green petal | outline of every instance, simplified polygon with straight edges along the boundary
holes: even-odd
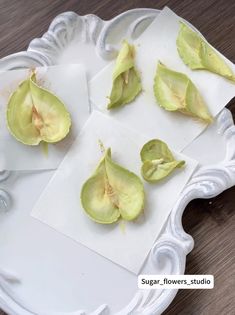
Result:
[[[158,164],[154,163],[156,161],[154,160],[152,161],[147,161],[143,163],[141,171],[144,179],[149,182],[156,182],[166,177],[171,173],[175,170],[174,169],[182,167],[185,163],[184,161],[173,161],[171,162]]]
[[[105,159],[103,158],[95,172],[85,183],[82,188],[81,195],[81,201],[84,209],[91,219],[98,223],[107,224],[113,223],[113,222],[117,221],[120,216],[119,210],[114,201],[110,193],[108,193],[108,182],[105,164]]]
[[[192,69],[200,69],[207,70],[222,76],[230,80],[235,81],[235,77],[231,69],[226,63],[212,47],[196,32],[192,30],[189,26],[181,22],[180,23],[180,30],[176,41],[177,45],[178,52],[184,63]]]
[[[55,95],[40,87],[36,83],[36,77],[34,72],[31,77],[21,83],[17,89],[11,96],[8,102],[7,109],[7,120],[8,128],[12,135],[19,141],[28,145],[37,145],[42,141],[54,143],[60,141],[68,134],[71,124],[70,116],[64,105]]]
[[[143,163],[141,168],[141,172],[144,179],[149,182],[157,182],[162,179],[166,177],[174,171],[174,169],[182,167],[185,163],[185,161],[177,161],[173,156],[170,150],[166,144],[162,141],[157,139],[153,139],[146,143],[143,147],[140,154],[141,155],[141,159]]]
[[[35,127],[32,121],[32,102],[30,90],[30,81],[29,79],[22,82],[17,89],[11,96],[8,103],[7,108],[7,120],[8,128],[12,135],[19,141],[25,144],[30,145],[38,145],[41,140],[40,135],[38,131]]]
[[[187,87],[186,96],[185,95],[186,105],[186,109],[185,114],[188,114],[199,118],[205,121],[206,122],[210,123],[214,120],[213,119],[209,113],[207,108],[202,98],[194,84],[189,80]],[[184,109],[182,111],[184,114]]]
[[[122,46],[117,57],[115,66],[113,74],[113,80],[114,80],[122,74],[126,72],[128,70],[134,67],[134,63],[135,51],[134,46],[130,45],[127,41],[124,40],[122,44]]]
[[[81,200],[83,208],[90,218],[99,223],[108,224],[117,221],[120,216],[126,220],[133,220],[140,215],[144,206],[144,190],[142,182],[138,176],[113,162],[110,149],[108,149],[95,172],[85,183],[82,188],[81,195]]]
[[[160,159],[162,159],[166,162],[170,162],[174,160],[174,158],[171,152],[166,144],[162,141],[158,139],[154,139],[152,140],[151,140],[144,145],[140,153],[142,162]]]
[[[113,162],[110,156],[106,154],[105,162],[106,164],[106,168],[108,180],[111,186],[114,190],[118,200],[118,207],[121,215],[123,219],[128,220],[133,220],[139,216],[143,209],[144,205],[144,191],[143,184],[139,177],[133,173],[117,164]]]
[[[154,82],[154,93],[157,100],[160,106],[164,107],[167,111],[175,111],[185,107],[185,98],[187,87],[188,80],[189,80],[187,76],[181,73],[173,71],[169,69],[161,63],[159,62],[157,67],[157,71]]]
[[[154,81],[154,93],[157,101],[160,106],[169,111],[179,111],[184,114],[200,118],[201,119],[208,123],[212,122],[213,120],[203,100],[198,91],[193,83],[185,74],[178,72],[172,70],[168,68],[161,63],[158,63],[157,72]]]
[[[42,140],[49,143],[54,143],[59,141],[63,139],[69,132],[71,124],[71,120],[70,115],[62,102],[58,97],[47,90],[40,87],[35,83],[36,79],[35,74],[33,74],[30,81],[30,88],[33,104],[36,110],[39,115],[42,122],[42,126],[40,128],[40,135]]]
[[[107,108],[109,109],[116,108],[125,104],[127,104],[134,100],[137,95],[141,92],[141,82],[140,77],[138,72],[135,68],[134,61],[134,56],[135,54],[134,47],[130,45],[125,41],[124,41],[121,49],[117,58],[115,68],[113,74],[113,84],[111,92],[110,97],[109,96],[110,101]]]

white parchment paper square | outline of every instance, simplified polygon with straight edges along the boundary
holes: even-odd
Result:
[[[39,85],[46,88],[58,96],[64,103],[71,115],[72,125],[69,135],[64,139],[56,144],[50,144],[48,148],[48,156],[43,151],[41,145],[37,146],[28,146],[19,142],[9,133],[6,122],[6,112],[7,104],[10,94],[17,88],[19,83],[28,78],[30,73],[28,69],[23,69],[0,72],[0,170],[31,170],[56,169],[73,141],[89,116],[89,106],[87,84],[85,71],[82,65],[75,64],[71,65],[63,65],[47,67],[42,67],[36,68],[37,81]]]
[[[127,124],[136,130],[152,137],[158,137],[174,147],[177,151],[181,151],[206,128],[205,123],[181,114],[169,112],[160,107],[156,102],[153,91],[154,78],[156,71],[158,61],[160,61],[173,70],[187,74],[195,84],[203,97],[212,115],[215,117],[235,95],[235,84],[228,80],[215,74],[203,70],[193,71],[184,64],[177,52],[176,41],[178,35],[180,18],[166,6],[162,11],[138,39],[134,43],[136,50],[136,65],[141,74],[143,92],[131,103],[120,108],[108,111],[106,108],[112,85],[112,75],[114,67],[114,62],[108,65],[91,80],[89,86],[90,98],[93,104],[103,111],[103,112],[120,121]],[[233,70],[235,73],[235,66],[228,60],[222,56]]]
[[[139,175],[141,166],[140,151],[143,145],[150,139],[143,135],[139,134],[116,121],[95,110],[88,120],[82,132],[75,141],[53,177],[38,200],[32,211],[32,216],[40,220],[60,232],[83,244],[93,250],[116,263],[133,272],[138,273],[154,241],[158,236],[165,222],[180,193],[195,169],[197,162],[180,154],[174,153],[175,158],[186,160],[186,166],[175,171],[173,176],[157,184],[144,183],[146,195],[146,203],[143,215],[134,222],[125,222],[124,230],[119,223],[108,225],[98,224],[89,219],[82,208],[80,200],[80,192],[83,184],[92,174],[102,156],[98,143],[100,139],[106,148],[111,147],[114,161]]]

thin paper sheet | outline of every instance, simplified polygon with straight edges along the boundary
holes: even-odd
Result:
[[[45,154],[41,145],[37,146],[28,146],[19,142],[9,133],[6,122],[6,112],[7,104],[10,94],[17,88],[19,83],[28,78],[30,69],[13,70],[0,73],[0,170],[31,170],[56,169],[73,141],[89,116],[89,104],[85,71],[83,66],[76,64],[72,65],[63,65],[48,67],[42,67],[36,68],[37,81],[41,86],[46,88],[59,97],[64,103],[71,115],[72,123],[72,127],[68,136],[64,139],[56,144],[50,144],[48,147],[48,154]]]
[[[32,211],[32,216],[40,220],[60,232],[68,236],[134,273],[138,273],[148,253],[159,234],[167,218],[181,191],[191,176],[196,166],[197,162],[183,155],[174,153],[175,158],[186,160],[186,166],[175,171],[174,175],[157,184],[144,183],[146,195],[146,203],[143,215],[135,222],[126,222],[104,225],[93,222],[85,213],[80,203],[80,192],[83,184],[93,173],[102,156],[98,143],[100,139],[106,148],[111,147],[114,161],[139,175],[141,166],[140,151],[143,145],[150,139],[128,128],[116,121],[97,111],[93,111],[82,132],[75,141],[68,153],[34,207]]]
[[[160,107],[156,102],[153,91],[154,78],[156,71],[158,60],[173,70],[187,74],[195,84],[205,101],[212,115],[215,117],[235,95],[235,84],[224,78],[212,73],[203,70],[197,71],[193,71],[183,63],[177,52],[176,41],[178,35],[180,18],[168,8],[164,8],[154,21],[134,43],[136,50],[136,64],[138,69],[141,73],[143,92],[131,103],[122,107],[108,111],[106,108],[112,85],[112,75],[114,67],[114,62],[106,67],[92,79],[89,85],[90,98],[93,104],[107,114],[130,126],[134,129],[151,137],[159,137],[177,150],[181,151],[206,128],[206,124],[195,119],[176,112],[169,112]],[[235,73],[235,66],[230,61],[223,57],[232,69]]]

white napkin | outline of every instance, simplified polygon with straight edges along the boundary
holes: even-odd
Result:
[[[93,104],[107,114],[116,119],[151,137],[159,137],[180,152],[185,147],[206,128],[205,124],[187,116],[177,113],[168,112],[159,106],[156,102],[153,92],[153,85],[157,64],[159,60],[171,69],[187,74],[195,84],[203,97],[212,115],[216,116],[223,108],[235,95],[235,84],[224,78],[212,73],[203,70],[197,71],[193,71],[185,65],[178,54],[176,44],[176,39],[178,35],[180,18],[168,8],[164,8],[154,21],[138,39],[134,43],[136,50],[136,61],[137,67],[141,74],[143,90],[142,94],[137,97],[135,101],[118,109],[108,111],[106,108],[112,85],[112,77],[114,62],[108,65],[91,80],[89,86],[90,98]],[[235,73],[235,66],[230,61],[223,57],[233,70]]]
[[[135,273],[138,273],[154,241],[158,236],[168,216],[180,193],[195,169],[197,162],[185,156],[174,152],[175,158],[186,160],[186,166],[175,171],[173,175],[158,184],[150,184],[144,182],[146,197],[146,204],[143,215],[135,222],[116,223],[109,225],[98,224],[89,219],[82,208],[80,200],[80,192],[83,184],[93,173],[102,156],[98,143],[100,139],[106,148],[111,147],[114,161],[139,175],[141,166],[140,151],[143,145],[150,139],[128,128],[116,121],[97,111],[93,111],[82,132],[77,138],[53,177],[32,210],[32,216],[40,220],[60,232],[68,236],[116,263]]]
[[[39,82],[43,87],[47,88],[59,97],[64,103],[71,115],[72,121],[72,127],[69,135],[63,140],[56,144],[50,144],[48,148],[48,155],[44,154],[41,145],[37,146],[27,146],[17,141],[8,131],[6,123],[6,107],[10,94],[17,88],[19,83],[29,77],[29,70],[25,69],[8,71],[0,73],[0,170],[6,169],[9,170],[29,170],[56,169],[67,151],[73,140],[81,129],[85,122],[89,116],[89,107],[87,85],[85,71],[83,66],[76,64],[72,65],[63,65],[48,67],[42,67],[36,68],[37,78]]]

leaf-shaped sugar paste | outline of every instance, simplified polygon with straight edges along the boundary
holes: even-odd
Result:
[[[169,111],[179,111],[184,114],[199,118],[207,123],[211,123],[213,119],[208,110],[203,100],[196,87],[190,79],[185,74],[171,70],[161,63],[159,61],[156,74],[154,81],[154,93],[158,104],[165,109]]]
[[[105,153],[93,175],[84,183],[81,192],[81,200],[83,208],[89,217],[97,223],[110,224],[116,221],[121,217],[125,220],[131,221],[138,217],[143,210],[145,197],[143,184],[138,176],[114,162],[111,157],[111,151],[109,148]]]
[[[180,28],[176,42],[177,46],[178,52],[184,63],[194,70],[207,70],[211,72],[215,73],[226,78],[230,80],[235,81],[235,75],[225,61],[198,33],[192,30],[189,26],[182,22],[180,22]]]
[[[47,90],[37,85],[36,80],[36,74],[33,72],[29,79],[24,80],[13,93],[9,99],[7,106],[7,123],[10,133],[19,141],[27,145],[37,145],[42,141],[49,143],[54,143],[59,141],[66,137],[69,132],[71,124],[71,120],[70,115],[62,102],[58,97]]]
[[[123,41],[121,49],[116,60],[115,68],[113,74],[113,83],[111,93],[109,97],[110,101],[107,108],[110,109],[116,108],[125,104],[132,102],[135,98],[142,90],[141,86],[141,82],[139,74],[135,67],[134,61],[135,55],[135,51],[134,46],[130,45],[127,41]]]
[[[142,162],[143,162],[141,170],[142,175],[145,180],[149,182],[157,182],[166,177],[170,174],[177,168],[181,168],[185,163],[185,161],[177,161],[174,157],[167,145],[162,141],[158,139],[153,139],[146,143],[143,147],[140,153]]]

